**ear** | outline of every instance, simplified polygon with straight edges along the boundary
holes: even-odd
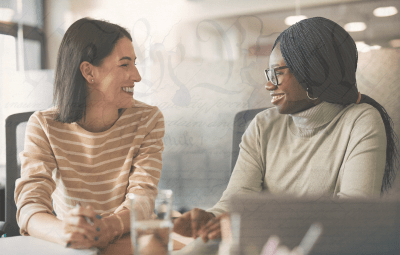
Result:
[[[94,69],[93,65],[86,61],[83,61],[80,65],[80,70],[83,76],[86,80],[88,84],[93,84],[94,82]]]

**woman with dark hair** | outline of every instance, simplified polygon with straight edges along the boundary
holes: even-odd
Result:
[[[159,109],[133,99],[133,91],[136,82],[140,82],[141,78],[135,65],[136,57],[130,34],[120,26],[104,21],[83,18],[72,24],[63,37],[57,59],[54,88],[54,107],[44,111],[35,112],[31,117],[27,126],[24,151],[20,154],[21,160],[21,177],[16,181],[15,198],[17,209],[17,218],[21,234],[34,236],[74,248],[104,247],[130,230],[130,207],[127,195],[131,193],[145,195],[148,199],[137,205],[144,218],[150,217],[153,211],[158,182],[161,175],[164,128],[164,119]]]
[[[271,103],[277,106],[259,113],[250,124],[242,138],[239,156],[227,188],[219,202],[207,212],[197,208],[185,214],[175,222],[174,230],[183,235],[196,237],[200,235],[204,241],[220,237],[219,217],[229,210],[229,197],[238,194],[249,194],[264,191],[274,194],[289,194],[297,196],[331,196],[341,198],[378,197],[389,189],[395,176],[395,166],[397,154],[396,139],[391,120],[384,108],[369,96],[359,93],[356,84],[356,72],[358,56],[355,42],[345,30],[333,21],[318,16],[298,22],[282,32],[275,42],[269,61],[269,69],[265,70],[267,81],[266,87],[272,98]]]

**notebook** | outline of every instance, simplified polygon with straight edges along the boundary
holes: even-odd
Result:
[[[66,248],[59,244],[54,243],[39,239],[34,237],[28,236],[17,236],[13,237],[0,238],[0,254],[26,255],[28,254],[31,255],[53,254],[62,255],[95,255],[99,254],[99,250],[97,248],[85,249],[78,249]]]
[[[377,199],[373,200],[361,199],[356,200],[325,198],[304,198],[280,197],[263,194],[257,195],[232,197],[231,204],[232,219],[238,219],[231,222],[233,237],[237,247],[235,254],[260,254],[263,246],[271,235],[277,235],[281,240],[282,244],[292,249],[300,243],[312,223],[322,223],[322,234],[313,248],[310,254],[315,255],[376,255],[386,255],[400,254],[400,199]]]

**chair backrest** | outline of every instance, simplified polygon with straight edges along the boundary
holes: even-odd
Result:
[[[250,123],[256,115],[260,112],[269,108],[269,107],[266,108],[252,109],[239,112],[235,115],[233,129],[232,155],[231,162],[231,172],[232,172],[236,163],[239,153],[239,145],[241,141],[242,136]]]
[[[11,115],[6,118],[6,125],[5,129],[6,133],[6,176],[5,199],[5,230],[6,236],[14,236],[19,235],[19,228],[17,224],[16,217],[16,207],[14,199],[15,181],[19,178],[21,174],[19,161],[18,159],[18,155],[23,149],[25,130],[25,128],[18,128],[25,125],[29,118],[34,112],[25,112]]]

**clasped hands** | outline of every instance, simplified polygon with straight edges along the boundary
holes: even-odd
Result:
[[[85,207],[77,207],[69,211],[64,217],[62,224],[62,228],[63,232],[61,238],[67,247],[79,249],[85,249],[93,247],[104,248],[111,242],[114,236],[110,234],[109,224],[106,223],[106,219],[102,218],[100,215],[96,214],[91,206],[87,206]]]
[[[211,213],[210,213],[198,208],[195,208],[185,213],[180,217],[175,220],[174,225],[173,231],[183,236],[196,238],[200,236],[205,243],[209,240],[217,239],[221,238],[221,229],[220,220],[228,215],[226,213],[216,217]]]

